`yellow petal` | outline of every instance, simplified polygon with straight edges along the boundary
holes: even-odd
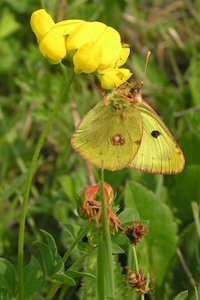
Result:
[[[112,89],[117,87],[121,85],[127,81],[131,76],[132,74],[129,69],[125,69],[123,68],[119,69],[111,68],[109,69],[105,69],[103,73],[101,74],[97,74],[97,76],[101,83],[102,88],[107,89]]]
[[[65,37],[64,37],[61,35],[57,34],[56,30],[52,30],[47,34],[46,34],[39,44],[39,48],[43,56],[47,58],[52,64],[56,64],[60,62],[66,55]]]
[[[95,41],[102,49],[101,63],[106,67],[110,66],[112,64],[116,63],[120,56],[121,48],[120,36],[116,30],[100,22],[86,22],[81,24],[78,28],[71,32],[70,36],[67,39],[66,43],[68,52],[78,49],[87,43]]]
[[[100,45],[102,48],[102,62],[101,60],[102,65],[113,65],[114,68],[114,63],[119,59],[121,51],[121,42],[119,33],[114,29],[111,27],[107,26],[106,28],[100,37],[97,41],[98,45]]]
[[[71,20],[67,21],[62,21],[54,25],[48,33],[41,39],[39,44],[39,48],[43,56],[47,57],[47,58],[52,64],[56,64],[60,62],[66,55],[66,32],[69,33],[75,28],[76,28],[84,21],[78,20]]]
[[[121,49],[121,51],[119,59],[117,62],[116,67],[119,67],[123,65],[127,60],[130,53],[130,49],[128,45],[123,45]]]
[[[84,73],[88,74],[93,72],[98,68],[101,61],[101,56],[102,54],[101,47],[98,46],[96,42],[89,42],[91,43],[87,43],[78,49],[73,57],[74,67],[74,72],[77,74],[84,72]]]
[[[61,21],[55,24],[53,28],[51,29],[56,29],[59,33],[66,36],[70,34],[72,31],[76,29],[84,23],[87,22],[82,20],[76,19],[72,19],[74,20],[69,20]]]
[[[53,20],[50,15],[48,15],[46,11],[43,9],[41,9],[36,11],[31,15],[31,19],[30,21],[31,27],[36,36],[38,41],[40,41],[46,33],[50,31],[50,30],[55,24]]]
[[[85,44],[89,42],[96,41],[99,39],[106,27],[106,25],[102,23],[98,22],[84,22],[78,28],[73,31],[67,39],[67,47],[68,51],[73,51],[71,50],[77,49],[81,47]]]

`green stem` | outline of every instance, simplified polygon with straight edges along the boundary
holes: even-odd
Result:
[[[66,252],[62,259],[63,263],[64,261],[64,264],[70,255],[72,251],[75,247],[82,239],[88,232],[91,226],[91,225],[89,222],[85,228],[84,228],[76,239],[72,244],[70,247]]]
[[[64,264],[70,255],[72,251],[76,246],[88,232],[90,228],[90,224],[89,222],[85,228],[84,228],[76,239],[72,244],[68,250],[66,252],[62,259],[62,260]],[[52,299],[62,284],[60,283],[55,283],[52,287],[49,292],[45,298],[45,300],[49,300]],[[70,269],[73,267],[71,266],[69,269]],[[75,267],[75,264],[72,266]]]
[[[97,268],[96,283],[96,287],[97,299],[100,300],[105,300],[106,298],[106,294],[105,275],[105,265],[103,251],[103,238],[102,233],[103,232],[99,231],[99,235],[97,253]]]
[[[136,250],[135,246],[132,246],[134,256],[135,266],[136,273],[139,274],[139,266],[137,256]]]
[[[105,274],[102,274],[102,276],[105,276],[106,282],[106,287],[107,297],[109,300],[114,299],[114,276],[113,267],[112,246],[111,239],[108,221],[107,210],[106,205],[107,205],[104,193],[104,172],[102,168],[101,171],[101,189],[102,209],[102,240],[101,238],[103,254],[103,259]]]
[[[21,211],[19,230],[18,249],[18,266],[19,288],[19,300],[23,300],[24,298],[23,284],[24,282],[23,274],[24,262],[24,245],[25,225],[27,208],[32,180],[35,172],[39,155],[44,142],[49,130],[51,126],[55,120],[57,114],[63,102],[64,96],[63,94],[56,103],[56,104],[50,116],[40,137],[35,149],[31,162],[27,178],[25,185],[25,189],[24,194]],[[67,93],[69,89],[73,79],[73,74],[69,73],[68,81],[66,85],[66,87],[64,93]]]
[[[199,297],[198,292],[196,286],[194,286],[195,292],[195,294],[196,300],[199,300]]]
[[[79,257],[69,268],[67,271],[73,270],[83,262],[88,255],[90,255],[90,251],[86,252]],[[91,252],[93,251],[92,249]]]
[[[157,176],[157,182],[156,191],[156,195],[160,198],[161,197],[161,193],[163,185],[163,178],[164,180],[163,175],[160,176]]]
[[[200,239],[200,222],[199,209],[198,204],[196,202],[192,202],[191,206],[192,204],[192,207],[193,215],[196,227],[197,234],[199,239]]]

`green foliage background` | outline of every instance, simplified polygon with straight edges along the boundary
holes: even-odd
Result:
[[[126,208],[134,209],[142,220],[149,221],[149,234],[137,248],[140,269],[145,273],[150,273],[153,290],[148,299],[171,299],[184,289],[189,291],[188,299],[197,299],[194,295],[194,282],[198,287],[200,275],[200,219],[199,215],[200,193],[200,32],[200,1],[166,1],[96,0],[46,1],[20,0],[2,0],[0,4],[0,216],[0,250],[1,262],[0,291],[1,299],[15,299],[17,292],[16,278],[19,219],[24,186],[33,151],[50,113],[65,87],[65,79],[60,66],[51,66],[39,52],[36,40],[29,24],[31,13],[43,6],[55,20],[78,18],[91,21],[97,20],[112,26],[120,32],[123,42],[131,45],[131,54],[127,65],[133,72],[132,80],[142,81],[147,50],[152,52],[144,82],[143,97],[163,118],[181,147],[185,156],[186,162],[185,170],[180,174],[172,176],[153,175],[126,169],[115,172],[105,172],[105,179],[117,193],[115,204],[120,206],[120,211]],[[86,222],[77,215],[77,195],[91,183],[91,173],[97,183],[100,178],[99,170],[86,168],[85,162],[73,150],[70,145],[70,140],[75,128],[72,107],[76,106],[81,118],[103,97],[84,76],[76,76],[70,91],[70,101],[66,101],[50,131],[41,152],[31,190],[27,214],[25,244],[25,255],[26,273],[31,277],[27,280],[26,299],[44,299],[51,286],[51,282],[44,280],[38,252],[50,254],[47,249],[56,249],[56,265],[59,269],[60,258],[70,246],[73,240],[72,230],[59,224],[68,224],[78,231]],[[73,276],[70,274],[69,279],[54,299],[96,299],[94,294],[95,288],[94,278],[90,276],[83,279],[81,274],[74,282],[70,281]],[[127,289],[119,279],[127,264],[132,265],[132,256],[121,253],[115,261],[115,271],[117,282],[116,299],[140,299]],[[95,275],[95,255],[90,254],[79,266],[78,270]],[[67,261],[67,267],[76,262],[92,243],[83,242],[72,253]],[[118,245],[128,254],[128,246],[113,237],[113,243]],[[55,243],[47,234],[41,233],[41,228],[53,236]],[[46,278],[55,273],[51,270],[46,270]],[[37,281],[32,281],[37,272]],[[3,273],[5,265],[8,273]],[[58,282],[64,281],[57,277]],[[48,260],[46,267],[51,264]]]

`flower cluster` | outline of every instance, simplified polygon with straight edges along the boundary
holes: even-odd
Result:
[[[145,225],[138,222],[137,222],[130,226],[129,226],[125,229],[125,233],[126,235],[129,239],[130,244],[135,245],[140,242],[143,236],[147,233],[148,233],[148,229]]]
[[[131,287],[132,287],[133,291],[138,293],[141,294],[148,294],[150,290],[148,286],[148,280],[145,280],[143,274],[137,273],[130,271],[128,275],[128,282]]]
[[[82,198],[84,201],[81,207],[81,213],[87,217],[89,221],[95,220],[99,223],[103,222],[102,221],[102,209],[101,202],[96,200],[96,197],[100,195],[98,195],[100,191],[101,187],[100,185],[93,185],[85,189],[82,193]],[[119,220],[110,207],[110,205],[114,198],[114,193],[112,188],[108,183],[104,182],[104,194],[106,202],[106,208],[108,219],[109,226],[117,231],[119,230],[117,229],[123,230],[123,229]]]
[[[119,68],[121,66],[125,63],[129,55],[130,51],[129,47],[121,44],[120,35],[116,30],[100,22],[89,22],[77,19],[71,20],[67,20],[55,23],[51,17],[43,8],[34,12],[31,17],[31,27],[37,38],[40,51],[52,64],[57,64],[66,58],[74,67],[74,71],[76,74],[85,73],[95,73],[100,81],[103,88],[110,89],[117,87],[124,83],[132,75],[129,69]]]

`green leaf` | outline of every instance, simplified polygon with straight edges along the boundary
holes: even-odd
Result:
[[[180,293],[173,299],[176,300],[184,300],[188,298],[188,291],[184,291]]]
[[[42,254],[44,262],[48,264],[46,266],[49,271],[51,270],[51,273],[48,273],[49,275],[57,272],[61,272],[64,268],[64,263],[63,265],[62,259],[58,253],[56,244],[54,238],[47,232],[43,230],[41,230],[43,233],[45,237],[48,244],[46,249],[44,246],[39,246],[42,249],[46,251],[44,252],[49,252],[46,260],[46,256],[45,258],[42,252]],[[42,243],[40,244],[42,245]],[[46,245],[45,243],[44,245]],[[48,251],[47,250],[48,247]]]
[[[50,276],[55,273],[57,272],[61,272],[64,268],[64,265],[60,256],[58,255],[54,256],[51,250],[48,245],[42,242],[34,242],[33,246],[38,248],[42,257],[42,261],[44,269],[46,276]]]
[[[56,244],[54,238],[47,232],[43,230],[40,231],[43,233],[48,244],[48,245],[53,257],[56,257],[58,253]]]
[[[79,226],[75,224],[65,224],[59,223],[64,230],[66,232],[75,240],[77,237],[80,231],[80,226]]]
[[[125,251],[118,245],[114,243],[112,243],[112,253],[115,254],[124,253]]]
[[[128,245],[130,244],[129,241],[128,237],[123,233],[125,232],[119,232],[117,233],[113,236],[111,238],[113,244],[117,244],[118,246],[121,245]]]
[[[140,269],[148,270],[151,274],[153,273],[156,278],[157,283],[159,288],[161,288],[172,259],[175,254],[177,243],[177,227],[173,219],[172,213],[167,205],[152,192],[147,190],[146,188],[138,183],[132,182],[128,182],[125,189],[125,203],[126,207],[133,207],[137,209],[138,213],[142,219],[149,220],[149,234],[144,238],[144,242],[139,245],[141,250],[137,252],[141,257],[141,263],[139,259]]]
[[[0,39],[6,38],[7,37],[19,29],[20,27],[19,23],[16,21],[14,15],[6,9],[4,9],[3,14],[0,19]]]
[[[138,213],[136,209],[132,208],[127,208],[118,215],[118,219],[120,220],[122,224],[125,224],[130,223],[136,220],[139,220],[140,219]]]
[[[50,276],[54,273],[53,272],[54,267],[52,254],[49,248],[45,243],[38,241],[37,241],[33,243],[33,247],[38,249],[40,252],[42,259],[43,266],[44,270],[46,276]]]
[[[34,256],[32,256],[31,259],[30,263],[24,268],[24,294],[26,298],[39,290],[43,283],[43,273],[41,268],[38,262]]]
[[[89,277],[94,279],[97,277],[93,275],[94,274],[84,272],[80,272],[71,270],[67,271],[64,273],[70,277],[74,278],[81,277]]]
[[[59,179],[59,181],[65,193],[71,202],[72,203],[74,204],[74,199],[76,198],[77,192],[76,185],[76,181],[70,176],[60,176]]]
[[[60,256],[59,255],[54,263],[54,269],[53,270],[55,273],[60,272],[64,270],[64,264]]]
[[[76,284],[76,283],[72,278],[68,276],[63,273],[58,273],[54,274],[52,277],[51,275],[51,279],[55,280],[60,283],[70,286],[75,286]]]
[[[1,258],[0,259],[0,295],[4,294],[4,296],[8,294],[10,295],[8,296],[14,296],[16,289],[16,272],[13,266],[7,259]],[[10,298],[6,298],[4,299],[8,299]]]

